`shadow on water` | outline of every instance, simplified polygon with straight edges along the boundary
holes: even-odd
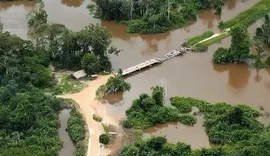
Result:
[[[67,122],[70,116],[70,109],[63,109],[60,113],[59,115],[60,127],[58,130],[59,136],[62,142],[63,142],[63,146],[59,153],[59,156],[72,156],[75,149],[75,147],[66,130],[67,128]]]
[[[62,4],[63,4],[69,7],[79,7],[83,4],[84,0],[61,0]]]
[[[248,84],[249,78],[251,75],[251,73],[249,69],[248,65],[244,64],[235,64],[221,65],[213,64],[213,68],[216,72],[220,73],[221,72],[228,72],[228,85],[236,89],[244,88]]]
[[[115,106],[119,106],[119,105],[123,104],[123,92],[116,92],[118,93],[109,94],[104,96],[103,98],[104,102]]]

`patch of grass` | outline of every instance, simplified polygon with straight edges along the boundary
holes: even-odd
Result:
[[[211,31],[207,31],[202,34],[194,37],[193,37],[189,39],[188,40],[187,42],[189,46],[193,46],[194,44],[198,43],[203,40],[212,36],[213,35],[215,34]]]
[[[206,40],[202,42],[195,45],[195,47],[204,48],[206,48],[211,45],[231,35],[230,34],[229,32],[222,32],[221,34],[212,38],[208,40]]]
[[[103,119],[101,119],[103,118],[99,116],[95,114],[94,113],[93,118],[94,120],[98,122],[102,122]]]
[[[270,4],[270,0],[262,0],[256,4],[251,8],[242,12],[230,20],[224,22],[220,22],[219,27],[223,29],[232,27],[236,25],[237,24],[242,24],[246,26],[248,26],[252,24],[257,20],[263,18],[263,16],[267,14],[269,12]]]
[[[53,92],[56,94],[62,94],[75,93],[79,92],[84,89],[84,88],[88,86],[86,84],[81,82],[77,80],[72,79],[71,76],[62,76],[64,77],[60,79],[60,83],[53,89]]]

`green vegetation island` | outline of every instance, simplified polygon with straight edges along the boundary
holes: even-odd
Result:
[[[157,86],[152,88],[152,95],[145,94],[141,94],[138,99],[134,99],[132,106],[126,111],[127,119],[123,122],[123,126],[127,128],[143,129],[151,127],[158,123],[179,122],[188,125],[192,125],[196,123],[196,116],[203,115],[205,130],[211,143],[219,146],[210,148],[204,148],[196,150],[192,150],[190,145],[187,145],[183,143],[172,144],[167,142],[166,137],[155,137],[145,140],[140,138],[133,144],[125,146],[124,147],[120,155],[125,156],[136,155],[140,156],[157,155],[164,155],[177,156],[181,155],[188,156],[232,156],[236,155],[241,156],[267,156],[270,152],[270,144],[269,140],[270,132],[270,128],[266,127],[256,119],[256,118],[262,114],[261,112],[245,105],[239,105],[233,106],[226,103],[220,103],[212,104],[208,102],[190,97],[172,97],[170,100],[172,106],[164,106],[164,88]],[[195,106],[200,111],[192,114],[190,113]]]

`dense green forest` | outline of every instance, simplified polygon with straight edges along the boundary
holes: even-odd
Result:
[[[203,149],[193,151],[190,146],[182,143],[173,144],[167,143],[166,138],[160,137],[153,138],[146,140],[139,139],[135,144],[126,146],[122,150],[121,155],[125,156],[134,155],[144,156],[155,155],[167,155],[174,156],[185,155],[204,156],[208,155],[215,156],[233,156],[237,155],[242,156],[266,156],[270,154],[270,144],[269,139],[270,133],[270,129],[263,126],[256,118],[262,114],[260,112],[245,105],[238,105],[234,106],[224,103],[212,104],[206,101],[196,99],[188,97],[171,97],[171,103],[176,109],[167,106],[163,106],[163,87],[158,86],[153,88],[152,97],[146,94],[141,94],[139,99],[134,100],[132,106],[126,111],[127,119],[123,123],[126,128],[137,128],[142,129],[150,127],[157,123],[164,123],[174,121],[182,121],[178,119],[182,114],[191,116],[196,119],[196,115],[200,114],[203,115],[204,121],[204,126],[210,142],[217,145],[221,145],[219,148]],[[192,107],[196,107],[200,110],[195,114],[190,114]]]
[[[142,33],[146,34],[161,33],[167,31],[167,30],[184,26],[188,21],[192,21],[197,19],[197,13],[204,9],[209,8],[213,8],[216,10],[216,14],[221,14],[222,6],[224,2],[223,0],[170,0],[150,1],[144,0],[140,1],[136,0],[100,0],[96,2],[96,8],[94,11],[96,16],[102,19],[106,20],[119,22],[123,23],[127,25],[127,32],[132,33]],[[93,5],[88,8],[93,12]]]
[[[96,73],[111,70],[111,64],[109,60],[109,54],[118,52],[120,51],[111,46],[111,35],[106,29],[96,25],[91,25],[78,32],[72,32],[60,24],[47,24],[47,14],[44,10],[44,2],[38,1],[35,8],[28,14],[29,34],[33,40],[24,40],[7,32],[2,32],[4,26],[0,23],[0,88],[0,156],[7,156],[15,155],[26,156],[32,155],[39,156],[57,156],[61,146],[61,142],[58,136],[58,114],[60,110],[60,104],[62,101],[53,96],[49,93],[45,92],[45,88],[51,88],[57,85],[57,81],[48,67],[51,64],[60,69],[79,69],[84,68],[88,74]],[[81,145],[84,138],[84,122],[81,115],[74,109],[68,122],[68,131],[77,148],[76,155],[84,155],[86,149]],[[95,68],[88,68],[94,66]]]
[[[31,41],[23,40],[21,38],[11,35],[7,32],[3,33],[0,33],[0,57],[1,61],[0,72],[0,83],[1,87],[0,92],[0,134],[1,132],[0,146],[1,156],[5,156],[18,155],[22,156],[37,155],[47,155],[56,156],[61,147],[61,143],[58,137],[58,113],[60,108],[59,101],[54,97],[43,93],[39,88],[42,88],[54,85],[53,77],[47,68],[46,58],[43,57],[42,51],[38,51],[32,43]]]

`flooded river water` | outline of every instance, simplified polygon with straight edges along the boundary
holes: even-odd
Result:
[[[70,109],[64,109],[60,112],[59,117],[60,123],[60,127],[58,131],[59,135],[60,138],[63,143],[63,147],[62,148],[59,152],[59,156],[72,156],[75,149],[75,147],[66,130],[67,128],[67,123],[70,116]]]
[[[211,60],[214,51],[220,46],[229,47],[230,43],[230,38],[226,38],[219,43],[210,46],[207,52],[203,53],[191,53],[181,57],[175,58],[158,66],[128,78],[127,81],[131,83],[131,90],[123,95],[112,96],[108,101],[111,103],[106,105],[108,114],[118,120],[122,119],[125,115],[125,111],[131,104],[133,99],[137,98],[142,92],[150,93],[150,87],[157,85],[164,85],[166,90],[166,95],[167,102],[170,96],[190,96],[212,102],[217,102],[224,101],[233,104],[247,104],[253,107],[263,106],[266,111],[270,111],[270,95],[270,70],[266,69],[260,70],[252,69],[245,65],[237,65],[233,64],[227,65],[214,65]],[[150,35],[126,34],[124,26],[111,22],[101,21],[92,17],[86,7],[91,1],[73,0],[44,0],[49,22],[65,24],[69,29],[78,30],[91,23],[98,23],[106,27],[112,32],[114,45],[123,50],[118,56],[112,56],[111,59],[114,69],[122,68],[123,69],[154,57],[163,57],[168,52],[178,47],[188,38],[202,33],[208,30],[218,32],[217,26],[219,21],[229,19],[258,2],[260,0],[248,0],[244,2],[241,0],[227,0],[223,8],[221,16],[216,16],[212,10],[207,10],[200,13],[196,22],[184,28],[170,31],[162,34]],[[168,124],[166,125],[159,125],[151,129],[147,129],[147,134],[166,135],[170,142],[174,142],[181,141],[190,144],[195,148],[206,147],[210,146],[202,126],[186,127],[182,125],[176,125]],[[20,36],[25,36],[27,27],[25,19],[26,13],[30,10],[33,3],[24,2],[16,3],[0,3],[0,16],[3,20],[5,29]],[[249,31],[254,33],[256,27],[252,27]],[[195,137],[199,139],[194,140],[190,140]]]

